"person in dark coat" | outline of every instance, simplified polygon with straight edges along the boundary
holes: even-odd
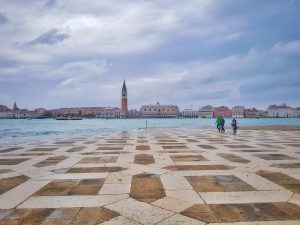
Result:
[[[225,118],[224,120],[223,116],[221,116],[221,132],[224,133],[225,133],[225,127],[224,129],[225,122]]]
[[[231,123],[231,124],[233,131],[234,136],[235,135],[237,131],[237,122],[235,117],[233,117]]]

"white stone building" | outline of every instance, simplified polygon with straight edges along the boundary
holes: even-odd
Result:
[[[198,118],[199,116],[199,111],[191,109],[186,109],[181,112],[181,117],[184,118]]]
[[[243,106],[235,106],[233,107],[232,108],[232,117],[243,118],[245,113],[245,107]]]
[[[35,112],[24,109],[19,109],[15,111],[14,112],[14,117],[18,119],[29,118],[30,118],[34,117],[34,113]]]
[[[0,112],[0,119],[8,119],[15,118],[15,113],[11,111],[7,111],[9,112]]]
[[[143,105],[141,108],[141,113],[143,118],[177,118],[179,115],[179,107],[175,105],[162,105],[158,103],[154,105]]]
[[[296,118],[300,118],[300,108],[293,108],[292,111],[292,117]]]
[[[213,118],[213,115],[214,107],[210,106],[212,105],[209,105],[205,106],[199,109],[199,117],[204,118]]]
[[[141,111],[136,109],[132,109],[128,110],[127,114],[127,118],[140,118],[141,116]]]
[[[104,107],[103,110],[100,115],[97,116],[97,118],[110,119],[120,118],[121,116],[121,109],[116,107]]]
[[[268,117],[281,117],[286,118],[291,117],[295,117],[293,108],[290,107],[285,104],[281,104],[283,105],[270,105],[268,108]]]

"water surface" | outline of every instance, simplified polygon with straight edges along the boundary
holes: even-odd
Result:
[[[0,142],[20,142],[35,139],[75,137],[77,136],[102,134],[115,132],[128,131],[132,131],[145,128],[146,124],[146,119],[112,119],[108,120],[102,119],[88,119],[69,121],[58,121],[54,119],[34,119],[30,120],[24,119],[0,119]],[[197,119],[147,119],[148,128],[209,128],[214,127],[215,119],[207,119],[199,118]],[[254,119],[238,118],[238,126],[253,126],[276,125],[300,125],[300,118],[272,118]],[[226,119],[226,125],[230,125],[230,119]]]

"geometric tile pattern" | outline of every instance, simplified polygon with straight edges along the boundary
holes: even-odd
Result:
[[[186,178],[193,187],[194,190],[198,192],[224,192],[243,191],[253,191],[257,190],[245,182],[241,180],[235,176],[231,175],[217,175],[215,176],[192,176],[186,177]]]
[[[51,140],[38,143],[28,143],[0,147],[0,224],[112,224],[156,224],[160,225],[175,224],[208,224],[212,223],[245,224],[300,224],[300,131],[242,130],[235,136],[229,133],[221,134],[212,129],[179,129],[152,129],[76,138]]]
[[[29,178],[23,175],[20,175],[20,176],[4,178],[0,180],[0,194],[2,194],[15,187],[19,185],[29,179]]]
[[[73,180],[69,179],[71,180],[58,180],[52,181],[44,187],[34,194],[34,196],[58,196],[77,195],[97,195],[104,182],[104,179],[91,179]]]
[[[300,180],[297,179],[289,176],[285,174],[283,174],[279,172],[266,171],[260,170],[262,171],[258,171],[257,174],[287,189],[295,193],[300,193]]]

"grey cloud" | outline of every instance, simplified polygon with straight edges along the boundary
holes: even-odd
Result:
[[[55,6],[56,4],[56,0],[49,0],[45,3],[44,7],[49,8],[51,8]]]
[[[69,38],[69,34],[60,32],[58,29],[52,29],[42,34],[35,39],[29,42],[29,45],[45,44],[48,45],[54,45],[64,41],[65,39]]]
[[[6,17],[2,14],[0,12],[0,25],[6,24],[8,21]]]
[[[130,107],[138,107],[142,104],[159,102],[183,105],[195,105],[211,104],[215,105],[230,104],[247,104],[252,101],[254,105],[269,104],[276,98],[280,99],[279,94],[285,93],[283,98],[288,99],[299,95],[296,89],[300,86],[299,73],[300,31],[296,29],[299,22],[298,9],[300,5],[296,0],[293,9],[284,7],[285,2],[272,1],[267,3],[257,0],[246,0],[242,2],[236,0],[212,1],[200,1],[196,0],[176,1],[169,0],[161,1],[131,1],[91,0],[87,2],[83,0],[67,0],[63,1],[47,0],[38,1],[34,0],[22,1],[18,0],[0,1],[5,25],[0,27],[0,96],[20,96],[21,100],[35,107],[47,102],[48,107],[90,105],[120,105],[120,90],[124,77],[127,81]],[[39,91],[32,89],[32,93],[25,97],[19,88],[27,82],[40,83],[44,91]],[[17,46],[16,42],[28,44]],[[41,99],[35,99],[38,94]],[[18,79],[19,83],[13,80]]]

